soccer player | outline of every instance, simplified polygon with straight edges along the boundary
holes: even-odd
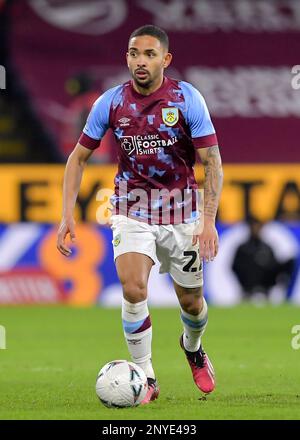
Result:
[[[80,185],[83,169],[89,157],[98,146],[107,129],[111,127],[118,142],[118,170],[115,180],[115,193],[112,198],[113,210],[111,221],[116,269],[123,289],[122,318],[125,338],[133,361],[143,368],[148,379],[148,391],[143,403],[148,403],[158,397],[159,389],[152,363],[151,351],[152,333],[151,321],[147,303],[147,284],[149,275],[156,256],[161,264],[160,272],[170,272],[180,307],[180,312],[183,328],[180,343],[191,369],[195,384],[204,393],[211,393],[215,387],[214,369],[200,342],[208,321],[207,304],[203,295],[202,261],[212,261],[218,252],[218,238],[215,221],[223,180],[222,165],[215,131],[205,102],[201,94],[189,83],[164,76],[164,70],[170,65],[172,58],[169,48],[168,35],[161,29],[152,25],[145,25],[132,33],[129,39],[127,63],[132,79],[105,92],[95,101],[81,136],[66,165],[63,194],[63,216],[58,234],[57,247],[62,254],[69,256],[71,252],[65,241],[67,234],[74,240],[75,236],[73,212]],[[205,170],[203,212],[199,213],[199,193],[193,170],[197,153],[200,157]]]

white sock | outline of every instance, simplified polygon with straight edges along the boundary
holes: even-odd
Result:
[[[147,304],[147,300],[134,304],[129,302],[123,298],[122,303],[122,318],[124,333],[128,348],[133,362],[140,366],[144,371],[148,378],[155,378],[155,374],[152,366],[151,355],[152,327],[148,308]]]
[[[192,352],[198,351],[200,347],[201,343],[201,337],[205,330],[207,324],[208,316],[207,310],[208,310],[206,301],[203,296],[203,307],[201,311],[198,315],[192,315],[185,312],[181,307],[181,318],[184,328],[183,343],[186,350]]]

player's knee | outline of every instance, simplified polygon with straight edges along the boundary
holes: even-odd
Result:
[[[190,314],[193,315],[197,315],[201,312],[203,305],[203,299],[202,292],[197,291],[196,293],[189,293],[182,296],[180,302],[182,308],[185,312]]]
[[[191,315],[197,315],[201,312],[203,305],[202,307],[203,302],[202,301],[202,297],[200,297],[192,300],[190,299],[182,304],[181,302],[181,305],[182,309],[187,313]]]
[[[137,303],[143,301],[147,298],[147,284],[140,280],[137,281],[131,280],[124,283],[123,284],[123,292],[124,298],[128,301],[132,303]]]

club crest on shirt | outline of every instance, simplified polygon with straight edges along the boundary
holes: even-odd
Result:
[[[169,126],[173,126],[177,123],[179,119],[179,115],[178,108],[170,107],[172,108],[163,108],[162,111],[162,118],[165,124]]]

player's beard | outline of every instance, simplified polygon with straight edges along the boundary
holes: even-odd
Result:
[[[135,74],[132,75],[134,80],[138,86],[142,88],[149,89],[153,83],[153,79],[151,77],[149,73],[147,79],[143,80],[137,78]]]

